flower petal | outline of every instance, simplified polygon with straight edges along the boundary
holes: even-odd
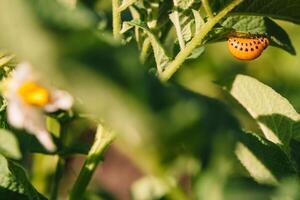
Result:
[[[45,116],[41,109],[37,109],[36,107],[32,106],[27,106],[23,108],[26,113],[26,117],[24,121],[24,129],[36,136],[42,145],[49,151],[55,151],[56,149],[55,145],[52,140],[49,132],[47,131],[46,120]]]
[[[67,110],[71,108],[73,104],[73,98],[68,92],[60,90],[54,90],[51,95],[52,101],[51,99],[51,103],[47,104],[44,108],[47,112],[54,112],[60,109],[63,110]]]
[[[35,134],[35,135],[39,141],[48,151],[53,152],[56,150],[56,147],[50,135],[47,131],[40,131],[40,132]]]
[[[10,124],[16,128],[22,128],[24,127],[25,117],[25,113],[23,112],[21,102],[20,103],[17,99],[14,101],[10,101],[7,106],[7,115],[9,124]]]
[[[17,69],[12,72],[11,80],[9,84],[9,90],[12,91],[17,91],[17,90],[23,82],[30,80],[34,80],[33,74],[32,72],[32,68],[30,64],[25,62],[18,64],[16,68]]]

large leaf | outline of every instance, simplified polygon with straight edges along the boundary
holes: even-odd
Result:
[[[4,129],[0,129],[0,153],[6,156],[7,157],[14,159],[19,159],[23,156],[22,155],[20,151],[18,141],[14,134]]]
[[[300,119],[300,115],[296,112],[292,105],[283,97],[268,86],[260,82],[255,79],[248,76],[242,75],[237,75],[233,82],[230,90],[230,94],[247,110],[253,118],[257,120],[259,125],[267,139],[274,143],[285,145],[287,147],[292,137],[299,138],[299,132],[296,132],[295,126]]]
[[[4,156],[0,155],[0,193],[2,198],[4,194],[9,196],[11,200],[45,200],[46,198],[39,194],[31,184],[23,168],[17,164],[11,161],[8,161]]]
[[[237,144],[235,152],[238,158],[249,173],[257,182],[271,184],[276,184],[284,178],[289,176],[296,175],[296,171],[293,167],[292,163],[284,152],[277,145],[257,136],[247,133],[242,132],[239,136],[239,141]]]
[[[296,23],[300,23],[300,11],[299,13],[300,5],[300,1],[298,0],[248,0],[244,0],[243,3],[238,6],[233,12],[242,13],[253,15],[257,15],[268,16],[276,18],[290,21]]]
[[[298,23],[300,23],[300,11],[299,13],[300,5],[300,1],[298,0],[244,0],[241,4],[236,7],[236,9],[231,12],[232,14],[239,15],[246,15],[244,14],[251,15],[267,16]],[[231,0],[213,0],[210,2],[214,11],[217,12],[227,5]]]
[[[267,34],[271,41],[270,44],[272,45],[283,49],[294,55],[296,53],[287,33],[276,23],[270,19],[266,17],[250,16],[231,16],[226,19],[222,24],[224,27],[233,29],[236,31],[249,33],[254,34]]]

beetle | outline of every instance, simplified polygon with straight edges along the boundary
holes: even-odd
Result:
[[[240,60],[251,60],[255,59],[260,56],[265,49],[266,49],[269,44],[269,40],[267,36],[263,35],[248,35],[240,36],[237,34],[233,34],[229,36],[228,35],[227,45],[230,52],[234,57]]]

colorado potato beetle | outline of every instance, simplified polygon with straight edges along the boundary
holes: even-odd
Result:
[[[244,36],[232,35],[228,37],[227,45],[230,52],[234,57],[240,60],[251,60],[255,59],[260,56],[262,52],[266,49],[269,44],[269,40],[265,35],[255,36]]]

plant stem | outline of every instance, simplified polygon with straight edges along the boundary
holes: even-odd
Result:
[[[63,158],[59,156],[58,160],[57,161],[56,169],[54,177],[54,181],[51,192],[50,199],[51,200],[57,200],[58,192],[59,188],[59,184],[61,180],[61,176],[62,177],[65,165],[65,161],[64,158]]]
[[[201,32],[197,35],[187,44],[186,48],[180,51],[175,58],[166,68],[160,75],[160,79],[163,81],[167,81],[180,67],[184,62],[186,59],[198,45],[202,43],[203,40],[209,31],[224,17],[234,8],[240,3],[243,1],[241,0],[233,0],[228,6],[221,11],[214,17],[209,20],[202,28]]]
[[[113,34],[114,38],[118,40],[119,39],[121,38],[120,32],[121,28],[121,12],[119,12],[119,8],[120,2],[119,0],[112,0],[112,6],[113,22]]]
[[[202,0],[202,4],[207,15],[208,15],[209,19],[213,18],[214,16],[210,6],[208,0]]]
[[[69,199],[70,200],[76,200],[81,199],[81,198],[85,191],[88,185],[97,166],[101,160],[104,152],[114,139],[114,134],[111,132],[104,129],[102,125],[98,125],[97,132],[95,138],[94,144],[92,146],[84,163],[79,175],[76,180],[70,194]]]
[[[65,165],[65,158],[60,155],[56,156],[58,157],[55,170],[54,178],[51,190],[50,196],[50,200],[57,200],[59,189],[60,182],[63,175],[63,173]],[[62,124],[57,120],[51,117],[47,117],[46,124],[47,122],[47,129],[57,137],[64,143],[65,139],[63,132],[65,131]]]

